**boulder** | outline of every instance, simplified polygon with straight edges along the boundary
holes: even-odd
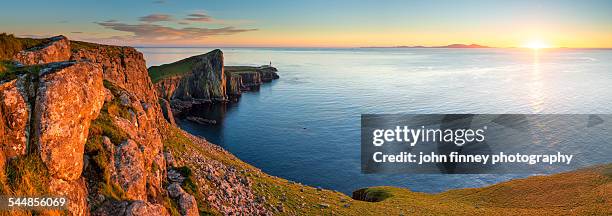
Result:
[[[169,214],[165,207],[159,204],[154,204],[143,201],[133,201],[127,208],[125,214],[127,216],[148,216],[152,215],[159,216],[168,216]]]
[[[24,83],[24,77],[22,76],[17,79],[0,84],[0,152],[3,152],[4,156],[8,158],[12,158],[20,155],[24,155],[26,151],[28,129],[30,109]]]
[[[112,173],[111,177],[112,181],[120,186],[125,192],[126,198],[133,200],[146,200],[146,175],[143,154],[137,144],[133,140],[129,139],[116,148],[115,159],[115,173]]]
[[[65,37],[60,35],[60,36],[53,37],[48,39],[47,38],[48,42],[41,46],[22,51],[16,54],[14,60],[19,62],[24,65],[47,64],[47,63],[68,61],[71,56],[70,41]]]
[[[177,164],[173,156],[171,151],[170,150],[166,150],[165,152],[164,150],[164,156],[166,163],[167,167],[171,168],[172,167],[176,167],[177,165]]]
[[[66,181],[61,179],[51,178],[49,186],[49,192],[55,196],[61,196],[67,198],[67,209],[70,215],[89,215],[89,212],[86,198],[87,196],[87,191],[84,178],[71,181]]]
[[[147,216],[151,215],[160,216],[168,216],[169,214],[165,207],[159,204],[153,204],[145,201],[138,200],[134,201],[107,201],[104,203],[92,213],[92,215],[99,216],[113,216],[117,215],[126,216]]]
[[[199,215],[197,203],[195,198],[191,195],[184,191],[179,184],[180,183],[173,183],[168,186],[167,191],[168,189],[168,194],[177,201],[181,214],[187,216],[195,216]]]
[[[33,114],[34,133],[42,160],[52,176],[65,180],[75,180],[79,178],[82,171],[84,146],[88,136],[90,122],[97,117],[104,101],[104,94],[102,80],[102,71],[100,67],[89,62],[63,62],[46,65],[40,73]]]

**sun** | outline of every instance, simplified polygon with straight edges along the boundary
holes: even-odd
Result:
[[[547,43],[541,40],[536,39],[528,41],[528,42],[522,46],[525,48],[535,49],[539,49],[550,48],[551,46]]]

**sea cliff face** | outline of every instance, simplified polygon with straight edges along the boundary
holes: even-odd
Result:
[[[157,66],[149,67],[149,73],[153,78],[158,95],[169,102],[175,115],[180,115],[191,108],[194,104],[222,102],[226,102],[230,99],[234,99],[240,96],[243,91],[251,91],[263,83],[279,78],[276,68],[269,66],[254,67],[246,66],[224,66],[223,52],[217,49],[208,53],[191,57],[173,63]]]
[[[223,55],[221,51],[217,49],[205,54],[191,57],[172,64],[153,67],[149,69],[153,71],[158,70],[162,73],[175,70],[184,70],[175,76],[163,78],[156,83],[156,87],[159,94],[167,100],[196,101],[203,101],[207,102],[218,101],[223,101],[227,100],[226,86],[226,82],[223,64]]]

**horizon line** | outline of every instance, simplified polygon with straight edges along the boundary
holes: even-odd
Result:
[[[437,46],[426,46],[422,47],[416,46],[340,46],[336,47],[332,46],[271,46],[173,46],[175,45],[167,46],[156,46],[134,45],[122,45],[125,46],[130,46],[136,48],[299,48],[303,49],[307,48],[316,49],[533,49],[526,47],[490,47],[468,48],[460,48]],[[538,48],[541,50],[568,49],[612,49],[612,47],[550,47],[546,48]]]

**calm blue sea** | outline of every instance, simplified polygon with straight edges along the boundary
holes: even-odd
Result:
[[[356,189],[369,186],[386,185],[405,187],[415,191],[438,192],[455,188],[478,187],[526,175],[384,175],[360,173],[360,115],[366,113],[410,113],[414,114],[441,113],[527,113],[612,114],[612,50],[576,49],[543,50],[537,51],[522,49],[309,49],[223,48],[226,65],[262,65],[270,62],[279,69],[280,79],[264,85],[256,92],[245,92],[238,103],[222,107],[210,107],[208,117],[218,119],[220,123],[214,126],[202,126],[181,120],[181,127],[192,133],[203,136],[228,150],[243,160],[270,174],[309,185],[337,190],[349,194]],[[210,51],[212,48],[138,48],[144,53],[148,66],[163,64]],[[599,156],[595,161],[612,163],[610,156]],[[609,142],[598,144],[612,147]]]

